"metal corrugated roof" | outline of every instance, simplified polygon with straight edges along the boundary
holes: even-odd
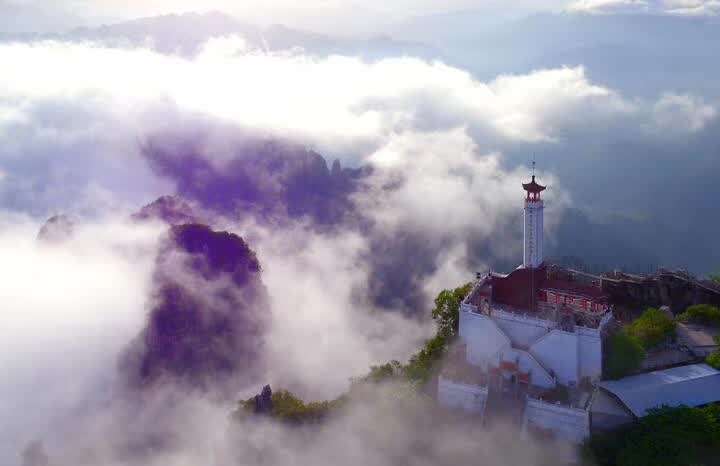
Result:
[[[682,405],[691,406],[698,406],[720,401],[720,371],[714,369],[706,364],[695,364],[631,376],[615,381],[605,381],[600,383],[600,387],[614,394],[638,417],[646,415],[648,410],[663,406],[677,407]]]

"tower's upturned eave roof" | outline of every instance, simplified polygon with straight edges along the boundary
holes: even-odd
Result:
[[[524,190],[533,193],[539,193],[545,190],[547,188],[546,187],[539,184],[535,181],[535,177],[533,174],[532,179],[533,180],[529,183],[523,183],[523,186],[522,184]]]

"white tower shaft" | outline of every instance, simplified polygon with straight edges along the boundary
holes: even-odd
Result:
[[[543,200],[525,200],[524,217],[524,257],[523,264],[525,268],[538,268],[543,262]]]

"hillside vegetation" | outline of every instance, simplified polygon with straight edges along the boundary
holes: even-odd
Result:
[[[685,312],[679,315],[678,319],[684,322],[686,322],[716,327],[720,327],[720,309],[706,304],[701,304],[688,307]]]
[[[396,360],[380,365],[371,367],[368,374],[360,378],[352,380],[351,388],[347,393],[333,400],[306,403],[296,395],[286,390],[279,390],[271,394],[272,408],[269,414],[273,419],[290,423],[315,423],[323,420],[334,411],[345,405],[356,391],[366,385],[389,381],[399,383],[400,388],[395,391],[399,398],[412,398],[418,395],[439,369],[440,363],[446,355],[449,346],[457,336],[459,321],[459,311],[462,300],[470,291],[471,283],[454,289],[441,291],[435,299],[432,315],[437,324],[436,335],[427,341],[422,349],[412,356],[407,363],[403,364]],[[234,415],[236,419],[241,419],[253,413],[255,406],[255,398],[240,401]]]
[[[632,374],[638,370],[646,356],[646,351],[672,339],[675,334],[676,324],[672,318],[660,310],[653,308],[647,308],[638,319],[627,325],[608,339],[606,354],[603,370],[605,379],[618,379]]]
[[[646,350],[654,347],[669,340],[674,336],[676,325],[672,318],[663,312],[655,308],[649,308],[644,311],[640,317],[626,327],[627,334],[638,341],[642,346]]]
[[[594,435],[586,445],[585,455],[588,462],[602,466],[644,466],[717,465],[720,448],[720,406],[711,405],[703,408],[693,408],[685,407],[660,409],[617,431],[604,434]]]
[[[607,355],[603,366],[604,378],[614,380],[624,377],[633,373],[639,368],[646,355],[642,346],[637,339],[631,336],[626,331],[622,330],[609,337]]]

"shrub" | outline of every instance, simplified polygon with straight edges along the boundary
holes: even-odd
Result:
[[[313,402],[306,403],[287,390],[281,390],[272,394],[273,408],[273,417],[280,420],[298,423],[316,422],[320,421],[326,417],[334,407],[336,407],[342,403],[342,399],[338,399],[329,401]]]
[[[410,399],[419,395],[418,388],[428,382],[436,372],[458,330],[460,305],[464,297],[470,292],[471,283],[451,290],[444,290],[436,297],[432,317],[437,323],[437,331],[434,337],[426,341],[424,347],[418,352],[404,365],[397,361],[371,367],[369,373],[364,377],[352,380],[351,391],[365,383],[377,383],[390,380],[400,382],[400,389],[394,392],[395,398]],[[280,390],[272,394],[273,409],[271,414],[273,418],[292,423],[318,422],[347,401],[349,394],[330,401],[306,403],[287,390]],[[251,414],[255,406],[254,397],[240,402],[235,414],[238,419]]]
[[[649,349],[665,341],[674,335],[676,325],[674,321],[664,313],[654,308],[648,308],[642,315],[631,324],[627,326],[627,331],[628,335],[636,339],[642,345],[644,349]]]
[[[689,322],[717,327],[720,326],[720,309],[709,305],[702,304],[688,307],[685,312],[678,316],[679,319],[685,322]]]
[[[602,466],[646,466],[707,465],[715,465],[720,451],[720,408],[712,405],[704,408],[694,408],[684,407],[659,409],[631,424],[614,432],[593,435],[587,445],[586,451],[595,464]]]
[[[444,290],[439,293],[434,302],[435,306],[432,312],[432,317],[438,324],[438,333],[442,334],[448,338],[457,334],[459,325],[459,311],[462,300],[468,295],[473,285],[469,283],[465,285],[451,290]]]
[[[621,331],[609,337],[608,344],[607,355],[604,367],[605,377],[611,379],[618,379],[631,374],[639,368],[645,356],[642,346],[635,338],[630,336],[625,331]]]
[[[706,363],[716,369],[720,370],[720,350],[718,350],[709,355],[706,359]]]
[[[346,401],[344,396],[333,400],[307,403],[289,391],[285,390],[280,390],[272,393],[272,409],[271,413],[272,418],[291,423],[313,423],[321,421],[334,409],[338,408]],[[253,397],[247,400],[240,401],[238,408],[234,413],[235,419],[241,419],[248,415],[252,415],[255,405],[255,399]]]
[[[397,360],[390,361],[392,362],[377,366],[371,366],[369,374],[360,380],[364,382],[376,382],[374,383],[400,378],[404,370],[404,366]]]
[[[430,380],[439,363],[447,353],[448,343],[448,339],[440,333],[433,338],[427,341],[425,347],[417,353],[411,357],[404,369],[404,375],[408,380],[424,383]]]

